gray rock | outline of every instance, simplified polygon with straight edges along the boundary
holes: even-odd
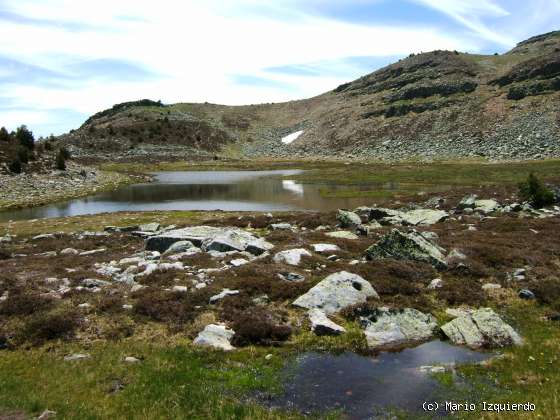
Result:
[[[269,229],[274,231],[277,230],[292,230],[294,229],[292,225],[288,223],[276,223],[278,224],[273,224],[269,225]]]
[[[465,313],[444,325],[441,328],[444,333],[453,343],[467,346],[474,349],[482,347],[501,347],[514,344],[518,345],[522,343],[522,339],[512,327],[506,323],[490,308],[482,308],[469,313]]]
[[[449,215],[447,212],[440,210],[418,209],[416,210],[412,210],[401,214],[400,217],[403,225],[421,226],[432,225],[437,223],[443,221],[449,217]]]
[[[240,229],[234,228],[224,228],[204,226],[197,226],[181,229],[172,230],[148,238],[146,242],[146,250],[154,250],[162,252],[166,251],[172,245],[177,242],[184,241],[188,241],[197,247],[204,247],[205,250],[213,250],[221,252],[234,251],[247,251],[254,255],[259,255],[273,248],[273,245],[262,239]]]
[[[475,195],[469,195],[467,196],[466,196],[462,199],[457,207],[458,209],[463,210],[468,208],[473,209],[474,209],[477,196]]]
[[[186,286],[176,285],[172,287],[172,291],[178,293],[187,293],[188,291],[188,287]]]
[[[303,282],[305,279],[305,277],[301,275],[296,273],[286,272],[280,272],[282,273],[278,273],[278,277],[283,280],[290,282]]]
[[[359,238],[359,236],[354,233],[347,231],[335,231],[333,232],[327,232],[325,235],[333,238],[354,240]]]
[[[243,258],[238,258],[240,259],[233,259],[228,263],[234,267],[239,267],[248,263],[250,262],[248,260]]]
[[[53,234],[42,234],[40,235],[35,236],[31,239],[34,241],[36,241],[48,239],[53,239],[57,237]]]
[[[366,256],[368,259],[389,258],[404,260],[411,260],[429,263],[437,268],[443,269],[448,267],[443,254],[443,249],[425,239],[422,235],[415,231],[404,233],[394,228],[392,232],[386,235],[376,244],[366,250]]]
[[[206,326],[202,332],[200,332],[193,342],[194,345],[212,348],[225,351],[230,351],[235,349],[230,342],[235,334],[234,330],[228,329],[225,325],[215,324],[211,324]]]
[[[67,248],[60,251],[61,256],[62,255],[78,255],[79,253],[80,252],[75,249],[71,248]]]
[[[89,359],[91,356],[89,354],[85,354],[75,353],[77,354],[73,354],[65,356],[64,359],[66,361],[76,361],[80,360]]]
[[[108,250],[105,248],[101,248],[99,249],[92,250],[88,251],[85,251],[80,253],[79,256],[89,256],[105,252]]]
[[[366,224],[363,224],[357,227],[356,230],[359,235],[365,236],[369,236],[382,227],[382,225],[378,222],[374,220]]]
[[[303,256],[311,257],[311,253],[304,249],[291,249],[289,250],[282,251],[276,254],[273,258],[274,262],[278,263],[282,263],[295,266],[299,265]]]
[[[428,340],[432,337],[437,326],[435,318],[430,314],[425,314],[415,309],[409,308],[401,310],[379,310],[372,320],[365,320],[365,334],[369,349],[381,349],[397,347],[409,345]]]
[[[487,283],[482,286],[482,289],[487,291],[488,290],[493,290],[500,289],[503,287],[499,284],[493,283]]]
[[[210,298],[208,303],[213,304],[224,298],[228,296],[232,296],[240,294],[239,290],[235,290],[225,289],[223,291],[218,294],[211,297]]]
[[[402,214],[402,212],[398,210],[389,209],[385,208],[370,208],[369,219],[371,220],[375,220],[380,221],[384,219],[396,218],[400,218]]]
[[[160,224],[158,223],[147,223],[149,224],[144,224],[139,226],[139,230],[142,232],[149,233],[154,233],[160,230]]]
[[[295,300],[292,305],[308,309],[319,309],[328,314],[336,313],[349,306],[365,302],[370,297],[378,299],[379,296],[370,283],[358,275],[343,271],[329,275],[306,293]]]
[[[449,262],[453,260],[460,260],[462,261],[467,259],[467,256],[459,250],[455,248],[449,252],[447,256],[446,261]]]
[[[519,291],[518,296],[522,299],[529,300],[533,300],[536,298],[533,292],[527,289],[523,289]]]
[[[194,244],[192,242],[188,241],[179,241],[174,243],[168,248],[168,249],[163,252],[163,255],[169,255],[181,253],[188,251],[190,249],[195,248]]]
[[[319,336],[328,335],[339,335],[347,331],[343,327],[335,323],[329,319],[324,312],[318,309],[312,309],[308,311],[309,319],[311,323],[311,329],[315,334]]]
[[[444,287],[443,286],[443,282],[441,278],[435,278],[437,279],[433,279],[427,287],[428,289],[433,290]]]
[[[475,211],[485,214],[487,214],[491,213],[495,211],[499,208],[499,203],[496,201],[492,199],[487,199],[483,200],[476,200],[475,203]]]
[[[342,210],[338,210],[337,219],[339,221],[342,228],[354,228],[362,224],[362,221],[359,215],[351,211]]]

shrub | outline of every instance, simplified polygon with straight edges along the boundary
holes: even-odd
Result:
[[[231,312],[229,318],[233,318],[233,323],[232,327],[235,332],[232,342],[233,345],[240,346],[256,344],[268,345],[288,340],[292,332],[292,330],[290,326],[275,322],[273,314],[263,308],[255,308],[253,307],[241,312],[236,313],[232,316]]]
[[[17,156],[21,163],[27,164],[29,161],[30,154],[28,149],[27,149],[23,147],[19,147],[17,151]]]
[[[1,127],[0,130],[0,141],[8,142],[11,138],[9,133],[5,127]]]
[[[40,345],[46,341],[61,338],[70,338],[79,324],[79,318],[77,313],[73,311],[54,311],[45,314],[41,313],[33,315],[25,324],[20,333],[20,341],[28,341],[36,345]]]
[[[550,190],[531,172],[528,178],[525,182],[519,184],[519,195],[521,199],[529,202],[533,207],[538,208],[553,204],[555,201],[554,193]]]
[[[21,160],[17,157],[9,163],[8,167],[11,172],[14,173],[18,174],[22,172],[22,165]]]
[[[56,167],[58,170],[65,171],[66,169],[66,159],[62,149],[61,148],[58,152],[56,159]]]
[[[15,134],[15,137],[19,144],[29,150],[33,150],[35,140],[32,132],[24,125],[18,127]]]
[[[45,298],[35,293],[27,293],[21,290],[12,290],[7,300],[6,300],[0,304],[0,315],[9,316],[13,316],[30,315],[48,309],[53,306],[53,300]]]

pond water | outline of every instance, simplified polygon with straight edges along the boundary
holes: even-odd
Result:
[[[273,396],[263,403],[270,407],[294,410],[307,414],[313,414],[340,409],[348,419],[362,419],[383,418],[390,409],[403,410],[410,413],[423,413],[422,406],[423,402],[442,401],[443,388],[433,375],[420,369],[421,366],[439,366],[470,362],[478,362],[490,358],[493,354],[476,352],[440,341],[434,341],[398,352],[385,352],[373,357],[363,356],[349,352],[338,355],[327,353],[306,353],[298,357],[293,365],[286,369],[287,378],[283,393],[278,396]],[[441,409],[434,417],[446,415]]]
[[[340,208],[352,208],[373,202],[371,198],[325,198],[325,194],[348,190],[348,186],[332,184],[303,184],[289,178],[303,172],[299,170],[274,170],[272,171],[198,171],[160,172],[153,174],[155,181],[151,183],[130,185],[114,191],[100,193],[83,198],[65,201],[49,205],[12,211],[0,212],[0,221],[15,220],[22,220],[124,211],[186,210],[262,211],[317,210],[332,210]],[[398,189],[398,185],[379,185],[380,189]],[[370,185],[361,187],[367,191],[373,189]],[[361,189],[353,185],[352,190]]]

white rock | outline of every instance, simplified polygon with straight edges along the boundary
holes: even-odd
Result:
[[[349,231],[336,231],[332,232],[329,232],[325,233],[325,235],[333,238],[344,239],[354,240],[359,239],[359,236]]]
[[[60,252],[61,255],[78,255],[79,253],[80,252],[75,249],[71,248],[66,248],[61,251]]]
[[[211,324],[206,326],[204,330],[200,332],[193,342],[194,345],[213,348],[226,351],[230,351],[235,349],[230,342],[235,333],[233,330],[229,329],[224,325],[218,324]]]
[[[301,261],[302,256],[307,256],[311,257],[311,253],[304,249],[291,249],[289,250],[282,251],[276,254],[273,258],[274,262],[278,263],[282,263],[295,266],[299,265]]]
[[[188,292],[188,288],[187,286],[175,285],[174,287],[173,285],[172,291],[178,293],[186,293]]]
[[[74,361],[88,359],[91,357],[89,354],[85,354],[75,353],[77,354],[68,355],[64,357],[64,360],[67,361]]]
[[[427,288],[431,290],[434,290],[443,287],[443,283],[442,279],[438,278],[436,278],[431,281]]]
[[[330,252],[339,251],[340,249],[341,248],[334,244],[329,244],[321,243],[319,244],[313,244],[312,246],[314,249],[314,251],[319,253]]]
[[[213,304],[222,299],[228,296],[233,296],[239,294],[239,290],[235,290],[225,289],[223,291],[218,294],[211,297],[210,298],[208,303]]]
[[[245,259],[241,258],[239,259],[235,259],[230,261],[229,264],[235,267],[238,267],[246,264],[250,262],[249,261]]]

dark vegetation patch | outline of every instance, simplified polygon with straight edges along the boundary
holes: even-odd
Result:
[[[80,318],[76,311],[63,308],[58,308],[54,310],[46,313],[38,313],[31,316],[25,323],[21,331],[17,334],[19,342],[29,342],[34,345],[40,345],[47,341],[57,339],[70,339],[80,324]]]
[[[35,291],[31,291],[20,289],[10,289],[8,298],[4,301],[0,303],[0,315],[7,316],[22,316],[29,315],[47,310],[53,307],[54,303],[52,299],[42,296]]]
[[[455,306],[466,305],[474,307],[479,307],[485,305],[486,299],[484,291],[482,290],[480,282],[470,278],[450,277],[445,277],[442,288],[438,289],[436,293],[438,298],[446,302],[448,306]]]
[[[221,312],[223,318],[230,322],[235,333],[232,344],[238,346],[243,346],[252,344],[267,345],[274,345],[288,340],[292,332],[291,327],[286,324],[287,318],[287,314],[283,314],[278,312],[274,313],[268,309],[257,307],[242,309],[231,308],[224,305]]]
[[[560,278],[556,277],[549,277],[545,278],[531,281],[529,285],[529,289],[534,293],[538,301],[543,304],[550,305],[551,309],[556,311],[560,311]]]

